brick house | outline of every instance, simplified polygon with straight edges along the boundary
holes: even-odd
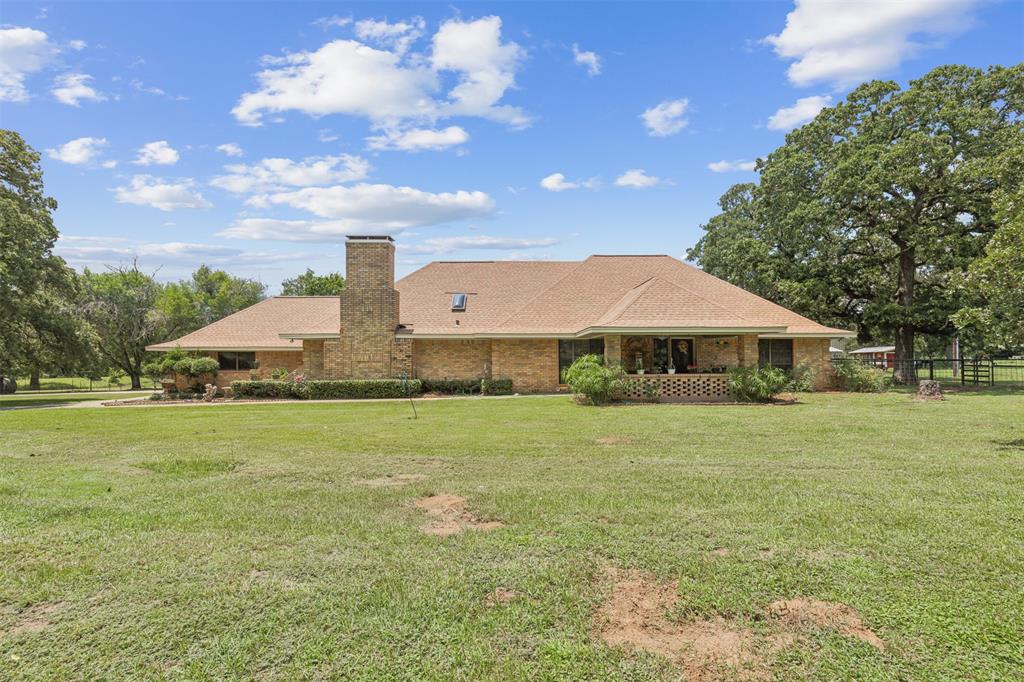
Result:
[[[669,256],[592,256],[582,261],[495,261],[433,262],[395,283],[393,238],[352,236],[346,244],[346,287],[340,297],[272,297],[184,337],[148,347],[159,352],[179,347],[208,353],[220,361],[219,385],[250,376],[267,377],[276,368],[300,371],[310,378],[510,378],[517,393],[553,392],[559,389],[560,371],[583,353],[598,353],[609,362],[621,363],[631,378],[657,382],[665,399],[713,399],[726,397],[726,368],[770,364],[786,369],[803,363],[813,369],[820,386],[831,379],[829,339],[854,334],[821,325]],[[633,381],[629,393],[639,395],[639,382]]]

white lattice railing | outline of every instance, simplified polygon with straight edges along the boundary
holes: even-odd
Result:
[[[678,374],[628,375],[622,397],[628,399],[644,399],[649,397],[644,385],[657,385],[659,398],[668,401],[716,401],[728,399],[729,395],[727,374],[722,373],[706,373],[702,374]]]

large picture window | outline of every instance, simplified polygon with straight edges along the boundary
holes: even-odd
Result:
[[[589,354],[603,356],[604,352],[604,338],[594,338],[596,339],[578,340],[559,340],[559,376],[579,357]]]
[[[256,363],[255,352],[219,352],[218,355],[219,366],[221,370],[233,371],[238,370],[250,370],[256,368]]]
[[[759,367],[772,366],[780,369],[789,370],[793,369],[793,343],[792,339],[759,339],[758,343],[759,357]]]

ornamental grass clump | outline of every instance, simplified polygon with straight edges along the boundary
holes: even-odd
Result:
[[[759,402],[764,403],[771,402],[775,396],[787,390],[790,385],[790,376],[783,370],[769,366],[759,368],[743,367],[735,368],[729,371],[728,386],[731,394],[738,402]]]
[[[589,354],[578,358],[563,372],[563,379],[573,393],[585,402],[594,405],[607,404],[622,387],[624,382],[625,372],[619,365],[606,366],[600,356]]]

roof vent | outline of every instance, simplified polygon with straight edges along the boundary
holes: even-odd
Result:
[[[451,308],[453,312],[462,312],[466,310],[467,300],[467,293],[454,293],[452,296]]]

